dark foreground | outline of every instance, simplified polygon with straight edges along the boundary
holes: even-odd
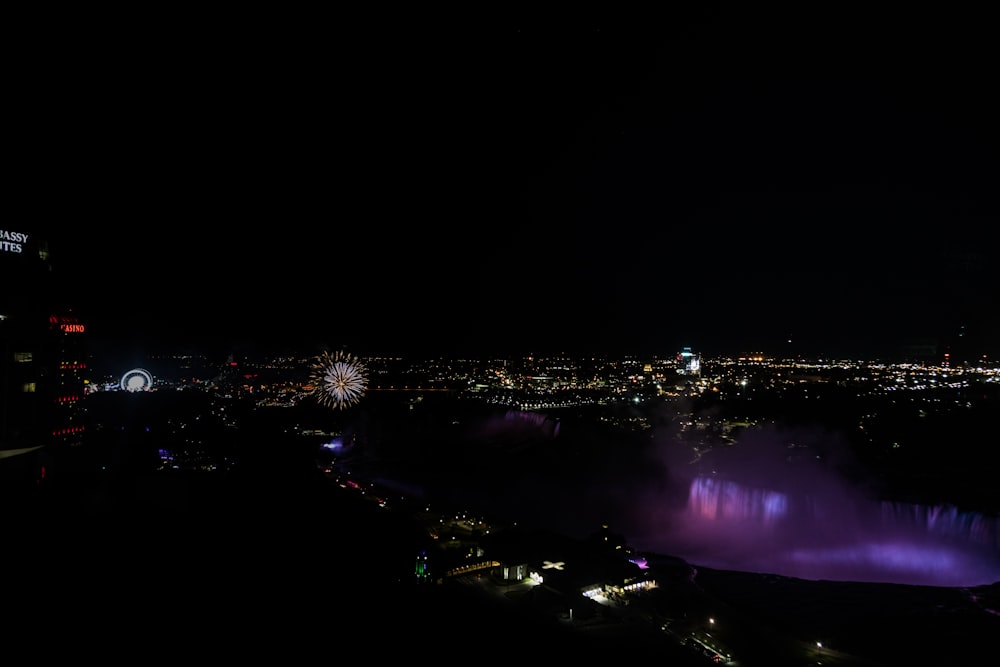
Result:
[[[666,616],[679,625],[709,613],[717,620],[717,630],[741,665],[825,664],[860,665],[988,663],[991,643],[1000,631],[1000,585],[963,589],[810,581],[699,568],[692,586],[664,590],[665,596],[595,623],[571,623],[526,596],[505,596],[456,582],[416,585],[411,578],[414,552],[422,542],[421,527],[403,512],[388,511],[344,491],[318,473],[266,474],[247,473],[216,479],[157,473],[76,480],[46,495],[10,505],[3,546],[5,649],[13,655],[24,649],[32,659],[98,659],[104,661],[240,659],[287,663],[317,659],[383,661],[409,658],[469,662],[491,659],[656,659],[672,664],[712,664],[661,629]]]

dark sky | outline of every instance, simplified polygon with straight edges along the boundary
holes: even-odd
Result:
[[[91,323],[92,334],[116,340],[211,341],[227,346],[277,342],[348,347],[359,353],[672,353],[686,345],[710,354],[746,351],[880,354],[910,340],[963,340],[998,355],[998,153],[995,46],[984,16],[949,14],[763,14],[713,7],[629,21],[585,20],[541,25],[515,20],[457,25],[422,16],[387,24],[304,16],[137,21],[129,31],[89,16],[87,31],[66,21],[25,26],[25,48],[12,63],[14,175],[8,182],[20,224],[47,229],[69,302]]]

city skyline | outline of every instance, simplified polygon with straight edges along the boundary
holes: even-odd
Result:
[[[992,463],[1000,369],[997,107],[993,22],[964,9],[722,6],[669,7],[621,21],[579,15],[544,25],[516,17],[462,23],[460,15],[362,19],[363,12],[131,11],[93,7],[9,12],[7,221],[0,223],[0,342],[3,347],[0,496],[9,517],[4,567],[21,581],[7,601],[10,635],[27,654],[136,658],[136,649],[295,661],[327,646],[380,656],[382,638],[438,656],[529,650],[563,659],[664,659],[672,664],[876,664],[976,662],[996,632],[1000,607],[1000,492]]]

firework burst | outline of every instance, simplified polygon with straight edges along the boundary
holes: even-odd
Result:
[[[312,385],[311,392],[319,403],[326,406],[343,409],[359,402],[365,392],[367,384],[366,368],[357,357],[341,352],[324,352],[315,358],[311,366],[310,380]]]

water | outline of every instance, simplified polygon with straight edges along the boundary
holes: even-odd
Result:
[[[529,413],[509,412],[478,420],[471,419],[454,449],[436,457],[434,446],[418,447],[421,458],[388,475],[400,482],[420,466],[428,469],[420,479],[410,479],[406,487],[483,513],[583,538],[607,525],[636,550],[680,557],[695,565],[808,579],[962,587],[1000,582],[1000,517],[939,503],[920,504],[888,500],[876,487],[844,474],[855,465],[850,448],[833,432],[778,427],[744,433],[737,444],[705,449],[671,436],[624,439],[596,428],[564,424]]]
[[[636,540],[652,551],[664,549],[702,565],[722,569],[763,572],[808,579],[946,586],[972,586],[1000,581],[1000,518],[945,505],[930,505],[861,499],[827,490],[821,495],[792,493],[752,486],[731,480],[698,476],[691,480],[685,505],[659,513],[659,532],[654,523]]]

